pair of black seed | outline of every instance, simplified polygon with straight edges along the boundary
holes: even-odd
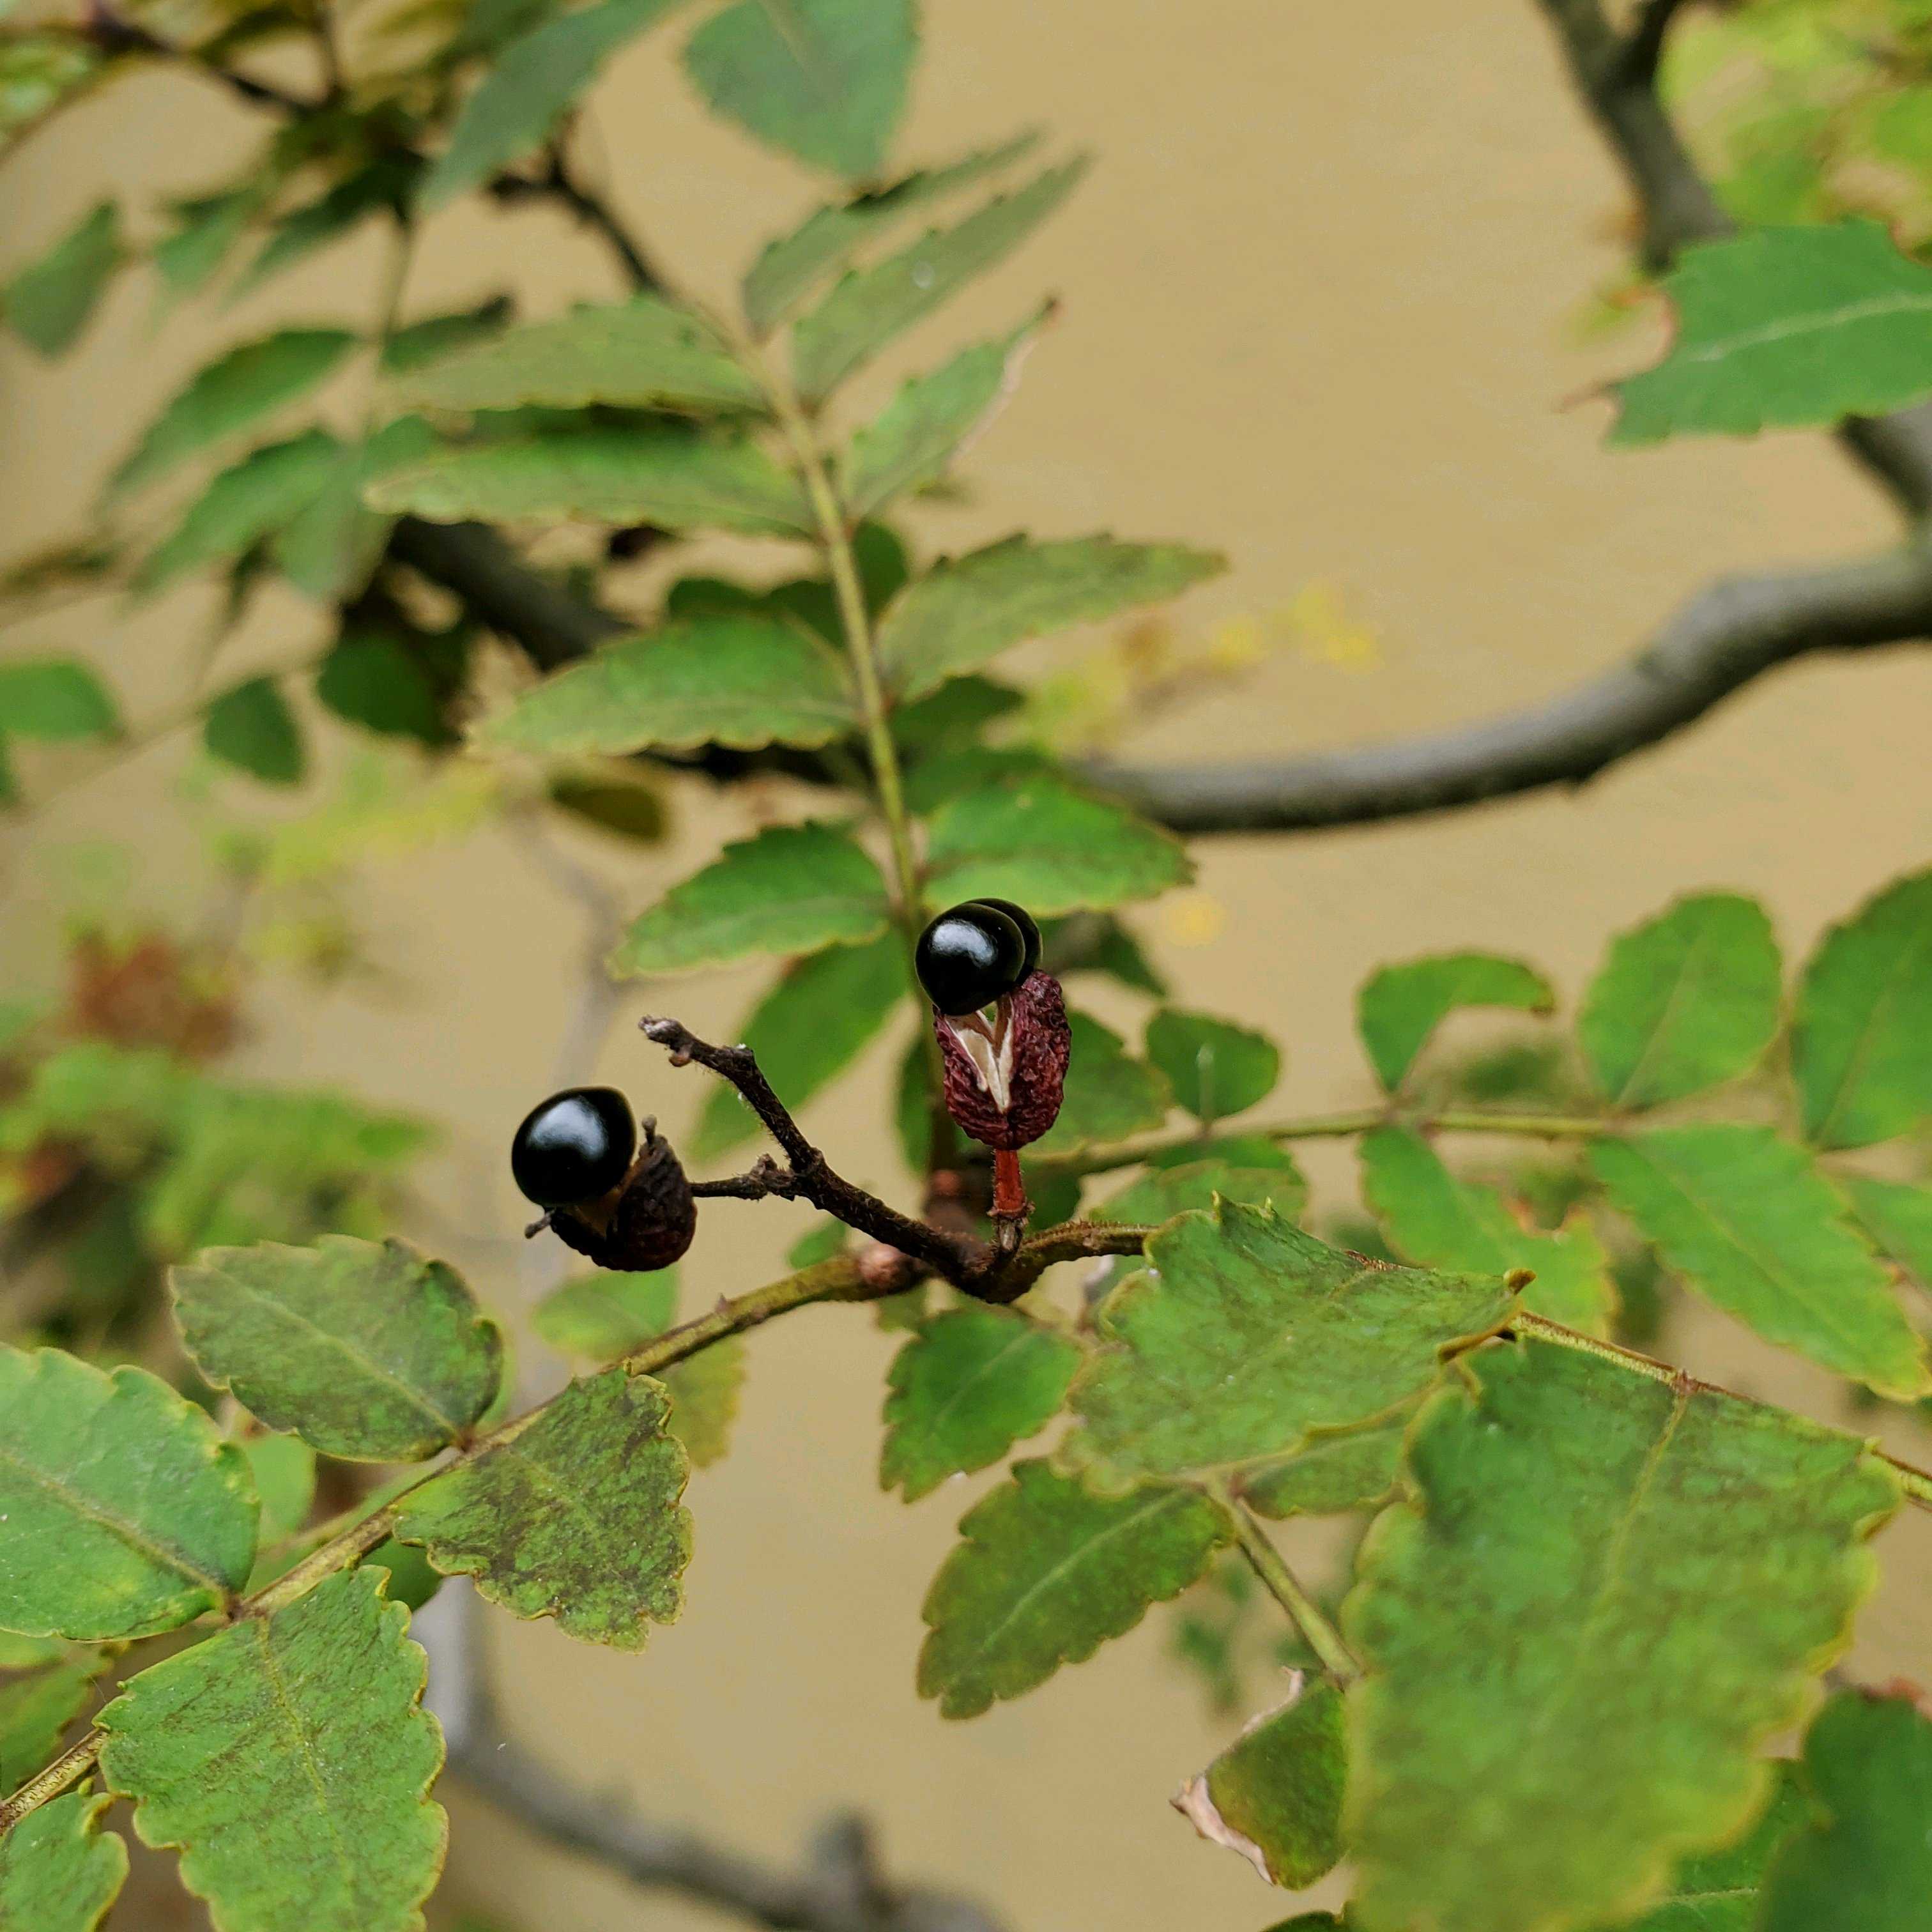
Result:
[[[915,970],[922,988],[940,1014],[958,1017],[991,1006],[1015,990],[1038,966],[1041,949],[1040,930],[1030,914],[1012,901],[984,898],[957,904],[935,917],[922,932],[915,950]]]
[[[645,1272],[669,1265],[686,1252],[695,1232],[696,1203],[675,1151],[647,1120],[640,1154],[638,1128],[625,1095],[612,1088],[572,1088],[550,1096],[527,1114],[512,1140],[512,1175],[524,1195],[548,1211],[543,1220],[569,1246],[602,1267]]]

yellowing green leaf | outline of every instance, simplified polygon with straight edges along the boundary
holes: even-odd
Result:
[[[1100,536],[1043,543],[1017,536],[936,566],[908,586],[890,606],[880,626],[878,649],[884,675],[902,700],[922,696],[953,676],[979,668],[1011,646],[1080,623],[1100,621],[1126,610],[1167,601],[1226,568],[1224,556],[1176,545],[1136,544]]]
[[[976,183],[1018,159],[1037,143],[1038,134],[1029,133],[996,148],[977,152],[942,168],[914,172],[884,188],[864,193],[847,202],[818,208],[797,229],[766,245],[744,280],[744,313],[754,334],[762,338],[790,314],[816,285],[847,263],[857,250],[897,220],[921,206]]]
[[[1770,1803],[1744,1836],[1732,1844],[1688,1857],[1679,1864],[1659,1901],[1633,1921],[1620,1922],[1616,1932],[1755,1932],[1765,1870],[1771,1856],[1794,1826],[1803,1820],[1810,1808],[1789,1773],[1790,1762],[1780,1760]]]
[[[1686,898],[1616,941],[1584,1000],[1578,1024],[1579,1037],[1600,1091],[1616,1106],[1640,1108],[1687,1096],[1750,1070],[1762,1057],[1778,1028],[1781,996],[1781,965],[1768,920],[1757,902],[1733,895],[1713,893]]]
[[[727,846],[718,860],[671,890],[654,907],[632,922],[612,959],[615,970],[636,974],[660,974],[719,964],[761,952],[790,956],[872,940],[885,930],[890,915],[884,884],[877,865],[846,832],[827,824],[766,828],[749,840]]]
[[[1924,1346],[1900,1309],[1886,1271],[1850,1223],[1843,1200],[1800,1152],[1765,1127],[1715,1124],[1658,1131],[1592,1145],[1592,1160],[1614,1204],[1630,1217],[1674,1271],[1766,1338],[1888,1395],[1906,1400],[1932,1388]]]
[[[951,1309],[925,1322],[901,1348],[888,1372],[891,1392],[884,1406],[887,1430],[880,1466],[882,1488],[902,1487],[907,1502],[916,1501],[955,1474],[972,1472],[1000,1460],[1016,1442],[1044,1427],[1058,1411],[1081,1357],[1078,1346],[1058,1330],[1008,1310],[976,1304]]]
[[[443,206],[486,181],[543,142],[614,52],[670,10],[673,0],[604,0],[601,2],[548,20],[502,48],[490,73],[464,105],[446,148],[422,182],[416,200],[425,212]]]
[[[752,1048],[773,1089],[788,1106],[796,1109],[845,1070],[880,1030],[907,992],[910,982],[904,946],[896,932],[864,945],[834,947],[794,964],[758,1004],[736,1034]],[[694,1158],[710,1160],[752,1138],[762,1130],[734,1090],[719,1084],[706,1101],[691,1148]]]
[[[1814,1720],[1806,1740],[1798,1782],[1810,1801],[1811,1816],[1773,1853],[1764,1877],[1759,1926],[1763,1932],[1913,1932],[1924,1924],[1932,1888],[1932,1720],[1910,1694],[1846,1691],[1832,1698]]]
[[[712,16],[693,34],[683,56],[688,73],[712,107],[765,142],[814,165],[858,178],[877,173],[903,110],[919,38],[913,0],[786,0],[782,13],[758,0],[739,0]]]
[[[1361,986],[1357,1001],[1358,1028],[1372,1064],[1385,1090],[1395,1092],[1443,1019],[1452,1011],[1470,1006],[1513,1008],[1542,1014],[1554,1010],[1555,992],[1540,972],[1520,961],[1476,952],[1432,956],[1382,968]]]
[[[1932,393],[1932,271],[1900,250],[1882,224],[1860,220],[1831,226],[1772,226],[1686,248],[1664,285],[1678,313],[1678,334],[1660,364],[1618,385],[1622,409],[1611,440],[1634,445],[1684,434],[1754,434],[1766,428],[1829,424],[1850,414],[1884,414]]]
[[[1393,1249],[1407,1259],[1424,1265],[1495,1275],[1528,1268],[1536,1278],[1522,1293],[1523,1306],[1556,1321],[1597,1335],[1606,1333],[1616,1300],[1610,1260],[1588,1220],[1579,1214],[1555,1233],[1535,1232],[1518,1220],[1495,1190],[1460,1180],[1449,1172],[1429,1144],[1408,1129],[1390,1127],[1365,1136],[1360,1144],[1365,1199],[1386,1228]]]
[[[1082,158],[1048,170],[1012,195],[996,198],[950,230],[930,231],[919,243],[882,262],[847,274],[820,304],[798,322],[794,333],[794,364],[797,386],[807,401],[819,402],[889,342],[942,305],[960,288],[1004,259],[1060,204],[1084,174],[1087,164]]]
[[[544,522],[582,519],[620,526],[646,522],[673,530],[716,530],[782,536],[810,536],[816,524],[800,485],[754,443],[664,431],[589,428],[459,444],[377,482],[366,494],[373,508],[448,522],[468,519]]]
[[[442,1744],[435,1720],[420,1708],[426,1659],[406,1635],[408,1612],[382,1599],[381,1570],[340,1571],[270,1618],[249,1617],[133,1677],[97,1720],[107,1735],[100,1766],[110,1788],[135,1800],[135,1828],[148,1845],[181,1847],[181,1877],[225,1932],[414,1932],[442,1862],[447,1823],[426,1794],[442,1762]]]
[[[338,329],[286,329],[235,348],[204,367],[168,404],[112,477],[111,488],[122,494],[150,486],[188,459],[246,431],[312,392],[335,370],[357,344],[356,336]]]
[[[1173,1802],[1203,1837],[1246,1856],[1268,1882],[1296,1891],[1312,1885],[1334,1866],[1341,1856],[1340,1820],[1346,1765],[1342,1699],[1335,1685],[1323,1680],[1306,1686],[1299,1682],[1286,1702],[1253,1720],[1203,1774],[1187,1782]]]
[[[397,1239],[376,1242],[326,1234],[309,1248],[274,1244],[212,1249],[170,1274],[177,1321],[189,1354],[211,1383],[228,1390],[271,1428],[292,1431],[322,1452],[344,1459],[388,1462],[422,1460],[458,1440],[488,1408],[502,1377],[502,1340],[458,1274]]]
[[[1800,990],[1792,1038],[1792,1056],[1806,1138],[1827,1148],[1860,1146],[1905,1132],[1932,1114],[1932,871],[1900,880],[1867,903],[1850,920],[1829,931],[1808,966]]]
[[[58,1797],[28,1814],[0,1838],[0,1932],[95,1932],[121,1889],[128,1868],[128,1853],[119,1837],[100,1828],[100,1820],[110,1800],[77,1790]]]
[[[407,406],[461,411],[506,410],[535,405],[572,410],[596,404],[622,406],[737,409],[761,406],[764,391],[697,316],[655,296],[638,296],[626,304],[578,308],[560,317],[518,328],[414,370],[398,383],[398,398]]]
[[[1413,1498],[1384,1514],[1362,1552],[1343,1626],[1369,1674],[1354,1692],[1347,1826],[1362,1882],[1351,1911],[1366,1932],[1522,1932],[1612,1918],[1642,1905],[1678,1857],[1739,1830],[1762,1800],[1762,1744],[1802,1709],[1808,1680],[1840,1648],[1874,1572],[1862,1541],[1895,1506],[1896,1487],[1856,1441],[1787,1414],[1546,1344],[1484,1348],[1427,1406],[1408,1438]]]
[[[1020,368],[1048,312],[1042,310],[1007,338],[964,350],[938,370],[907,382],[878,418],[856,434],[841,470],[841,492],[848,515],[856,518],[874,514],[897,497],[934,482],[1004,406],[1018,382]]]
[[[1038,1460],[1015,1464],[1010,1479],[976,1504],[959,1524],[962,1538],[938,1573],[922,1612],[930,1629],[919,1658],[918,1690],[950,1718],[968,1718],[1038,1686],[1063,1664],[1086,1660],[1103,1641],[1132,1630],[1152,1604],[1171,1599],[1200,1577],[1215,1551],[1232,1539],[1232,1526],[1222,1509],[1202,1494],[1185,1487],[1147,1485],[1120,1497],[1098,1497]]]
[[[1280,1077],[1280,1054],[1274,1042],[1258,1031],[1209,1016],[1163,1007],[1149,1019],[1146,1036],[1147,1058],[1166,1078],[1178,1104],[1206,1124],[1245,1111],[1268,1096]]]
[[[661,1384],[614,1370],[572,1384],[517,1432],[406,1495],[399,1502],[398,1540],[423,1545],[434,1566],[446,1574],[471,1574],[484,1596],[520,1618],[552,1617],[571,1635],[626,1650],[643,1647],[648,1622],[673,1622],[681,1605],[681,1576],[691,1555],[691,1518],[680,1504],[689,1468],[684,1448],[666,1432],[667,1395]]]
[[[825,644],[800,627],[767,616],[719,614],[616,640],[547,679],[479,728],[482,742],[506,748],[546,754],[620,754],[649,747],[688,748],[710,742],[746,749],[776,742],[808,746],[822,745],[854,729],[856,714],[844,668]]]
[[[1214,1215],[1186,1214],[1148,1240],[1149,1270],[1130,1278],[1101,1305],[1102,1346],[1076,1378],[1070,1405],[1087,1426],[1068,1442],[1069,1458],[1117,1480],[1220,1468],[1297,1450],[1314,1433],[1348,1427],[1394,1410],[1434,1380],[1443,1348],[1491,1330],[1507,1318],[1513,1300],[1500,1280],[1372,1264],[1326,1246],[1267,1210],[1224,1202]]]
[[[993,896],[1012,899],[1042,917],[1078,910],[1100,910],[1156,894],[1192,878],[1193,868],[1179,841],[1122,807],[1091,797],[1053,776],[1041,774],[955,794],[932,818],[928,851],[928,893],[935,908],[966,898]]]
[[[13,277],[0,291],[0,309],[9,326],[44,356],[57,357],[73,345],[85,327],[124,255],[118,205],[110,200],[100,202],[44,256]]]
[[[254,1552],[257,1507],[240,1450],[221,1438],[206,1416],[146,1370],[125,1366],[109,1375],[53,1348],[27,1352],[0,1346],[0,1627],[31,1636],[56,1635],[79,1640],[129,1639],[169,1630],[224,1603],[246,1580]]]

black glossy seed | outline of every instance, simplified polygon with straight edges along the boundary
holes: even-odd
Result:
[[[1022,977],[1038,968],[1042,950],[1042,938],[1040,928],[1030,914],[1016,902],[998,898],[983,898],[971,903],[988,907],[1008,915],[1019,928],[1026,944],[1025,963]]]
[[[921,984],[938,1010],[949,1016],[962,1015],[992,1004],[1017,986],[1027,971],[1028,946],[1022,929],[1010,915],[983,902],[970,901],[951,908],[934,918],[921,934],[915,951],[915,968]]]
[[[530,1112],[517,1130],[512,1148],[512,1172],[520,1191],[532,1202],[548,1208],[580,1204],[605,1195],[622,1180],[637,1151],[637,1129],[628,1100],[614,1088],[572,1088],[551,1096]]]

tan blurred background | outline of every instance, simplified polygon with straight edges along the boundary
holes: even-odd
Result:
[[[953,343],[1010,326],[1049,286],[1066,304],[1012,408],[970,456],[971,504],[920,512],[922,542],[954,549],[1020,527],[1220,543],[1234,568],[1180,611],[1187,628],[1278,611],[1312,583],[1336,586],[1379,643],[1368,664],[1287,650],[1249,682],[1147,728],[1126,748],[1154,758],[1248,756],[1435,725],[1535,698],[1628,652],[1681,596],[1725,569],[1840,554],[1882,534],[1889,514],[1820,438],[1606,453],[1602,404],[1564,400],[1649,350],[1642,336],[1583,352],[1570,319],[1618,260],[1619,188],[1568,94],[1531,0],[1382,0],[1374,6],[927,0],[928,44],[902,158],[938,158],[1036,121],[1102,164],[1047,233],[855,386],[860,414]],[[911,1510],[880,1496],[874,1474],[886,1339],[859,1312],[815,1310],[758,1336],[735,1451],[692,1485],[698,1541],[685,1620],[634,1660],[493,1618],[517,1732],[572,1778],[779,1857],[835,1804],[871,1811],[895,1871],[985,1891],[1028,1932],[1270,1925],[1288,1910],[1237,1861],[1198,1843],[1165,1801],[1228,1733],[1164,1650],[1165,1616],[1016,1705],[950,1726],[910,1694],[921,1594],[979,1480],[955,1484]],[[1189,1003],[1275,1022],[1291,1056],[1280,1104],[1317,1110],[1363,1097],[1350,995],[1373,964],[1421,950],[1482,944],[1535,956],[1574,990],[1609,934],[1683,889],[1720,884],[1763,894],[1793,952],[1874,886],[1932,856],[1931,660],[1908,651],[1787,672],[1586,791],[1376,831],[1204,846],[1199,893],[1142,921]],[[449,1123],[422,1228],[506,1306],[520,1294],[505,1138],[546,1082],[576,977],[578,916],[513,842],[494,833],[380,870],[357,902],[390,984],[325,998],[272,982],[256,1003],[246,1064],[267,1074],[341,1082]],[[214,346],[276,322],[369,312],[380,256],[373,236],[326,256],[244,308],[154,323],[146,289],[121,288],[80,354],[50,374],[10,342],[0,350],[0,549],[10,554],[71,530],[136,424]],[[721,296],[756,245],[808,204],[811,184],[700,113],[670,58],[676,29],[632,49],[595,97],[598,171],[677,280]],[[123,86],[66,120],[0,178],[4,261],[32,254],[106,188],[194,189],[231,166],[254,130],[245,110],[186,80]],[[134,847],[136,904],[185,906],[206,876],[170,793],[184,751],[170,741],[0,837],[0,971],[31,985],[52,970],[60,919],[104,838]],[[668,1932],[714,1918],[571,1865],[457,1792],[448,1904],[483,1903],[536,1932]],[[409,284],[416,314],[514,286],[533,314],[617,290],[595,247],[548,215],[464,209],[432,230]],[[212,602],[190,593],[149,612],[48,617],[16,643],[88,652],[112,673],[137,719],[165,706],[202,643]],[[1926,1525],[1890,1532],[1891,1576],[1864,1622],[1861,1666],[1928,1675]],[[712,1214],[686,1274],[690,1303],[763,1279],[800,1222],[777,1204]],[[1695,1369],[1828,1408],[1830,1396],[1712,1316],[1679,1325],[1673,1346]],[[884,1052],[811,1121],[853,1172],[889,1178]],[[584,848],[639,905],[742,822],[693,787],[669,848],[638,862]],[[597,1070],[675,1126],[700,1098],[621,1024]],[[287,656],[316,619],[292,600],[265,607],[222,662]],[[760,983],[748,973],[704,976],[675,997],[694,1026],[729,1028]],[[1340,1156],[1316,1164],[1333,1199],[1348,1180]]]

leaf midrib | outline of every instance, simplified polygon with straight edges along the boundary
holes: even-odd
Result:
[[[135,1525],[122,1520],[82,1493],[68,1490],[0,1442],[0,1461],[4,1461],[51,1495],[74,1514],[106,1530],[138,1553],[184,1577],[210,1592],[217,1604],[226,1599],[229,1587],[225,1580],[194,1564],[187,1556],[150,1537]]]
[[[1932,289],[1913,291],[1896,291],[1882,296],[1868,297],[1831,310],[1815,310],[1742,330],[1696,347],[1680,346],[1671,360],[1681,365],[1719,364],[1753,350],[1808,335],[1826,335],[1850,324],[1897,314],[1932,314]]]
[[[351,1340],[323,1327],[312,1317],[246,1280],[231,1276],[224,1277],[232,1292],[322,1344],[324,1350],[334,1349],[375,1380],[388,1385],[411,1406],[436,1424],[447,1441],[454,1438],[467,1420],[443,1412],[428,1396],[356,1346]]]

